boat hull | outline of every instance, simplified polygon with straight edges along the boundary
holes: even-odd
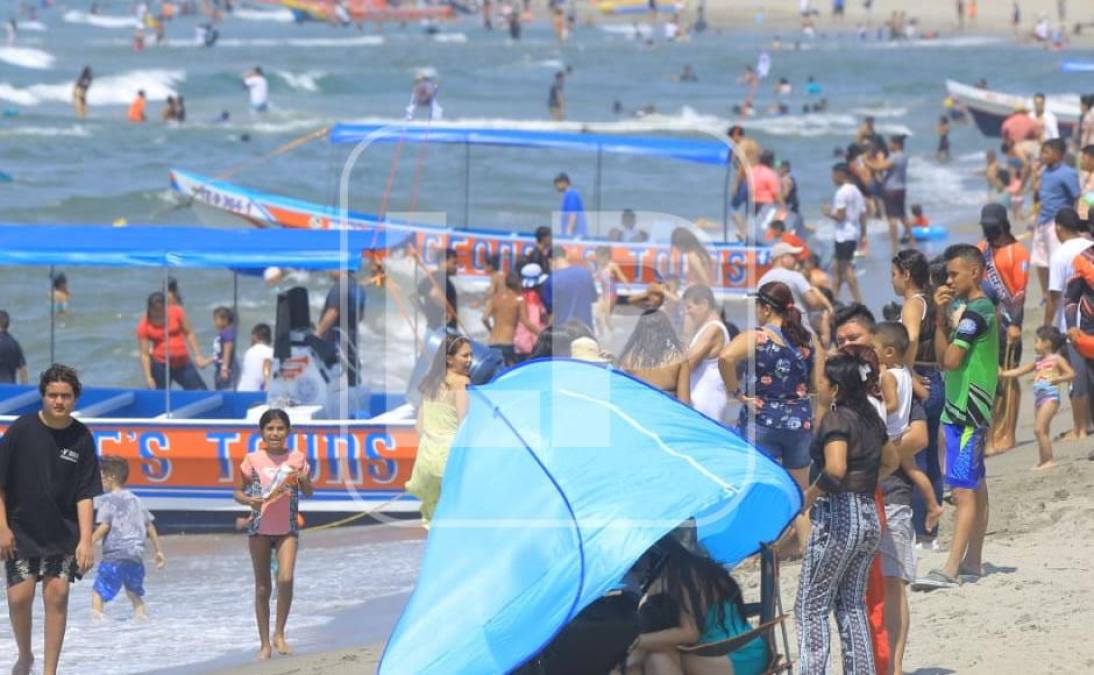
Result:
[[[257,424],[245,419],[198,419],[86,418],[100,455],[116,455],[128,460],[130,471],[127,487],[145,500],[147,506],[172,529],[231,529],[235,519],[247,511],[233,500],[233,491],[240,481],[239,465],[246,454],[260,446]],[[373,520],[393,514],[411,515],[418,510],[418,501],[403,491],[411,473],[417,448],[417,436],[413,421],[382,423],[358,420],[319,420],[294,423],[288,443],[308,456],[315,496],[301,501],[301,510],[310,524],[328,522],[346,516],[372,514]],[[6,399],[15,403],[5,406],[7,413],[25,413],[38,406],[24,390]],[[0,415],[0,436],[11,426],[16,414]]]
[[[947,81],[947,90],[950,95],[967,109],[981,133],[989,137],[1001,137],[1001,128],[1003,123],[1014,111],[1017,105],[1023,105],[1032,110],[1032,98],[977,88],[952,81]],[[1046,100],[1046,109],[1056,115],[1060,134],[1065,138],[1071,137],[1078,122],[1079,110],[1077,97],[1069,96],[1055,97],[1049,96]]]
[[[345,214],[331,207],[266,193],[184,171],[171,171],[171,186],[183,198],[224,215],[234,216],[254,226],[325,229],[346,226],[352,228],[381,228],[410,231],[413,235],[415,252],[426,266],[440,264],[446,247],[457,250],[460,275],[486,277],[486,256],[497,253],[504,269],[514,269],[517,261],[535,248],[534,237],[526,234],[470,229],[458,229],[385,222],[369,214],[350,212]],[[667,278],[683,279],[688,277],[683,258],[666,243],[628,243],[588,240],[556,241],[572,256],[594,261],[596,248],[603,245],[611,245],[613,259],[632,282],[630,291]],[[721,296],[746,293],[771,266],[768,248],[712,243],[707,248],[714,262],[712,289]]]

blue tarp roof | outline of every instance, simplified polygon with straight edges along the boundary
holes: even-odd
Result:
[[[139,267],[262,269],[272,266],[305,269],[359,269],[362,251],[387,248],[402,244],[409,235],[372,230],[335,231],[331,230],[248,229],[235,230],[177,226],[21,225],[0,223],[0,265],[41,265]]]
[[[648,548],[687,519],[695,518],[698,537],[713,559],[731,566],[776,539],[803,505],[800,489],[784,469],[733,432],[673,398],[617,370],[578,361],[534,361],[508,371],[492,383],[471,389],[471,406],[453,442],[416,587],[388,641],[379,671],[380,675],[493,675],[512,671],[547,644],[577,613],[615,586]]]
[[[731,147],[728,142],[667,137],[637,136],[559,131],[518,130],[487,128],[439,126],[412,126],[402,127],[389,125],[341,123],[332,127],[329,133],[330,143],[359,143],[372,137],[373,142],[404,142],[426,141],[430,143],[463,144],[556,149],[669,158],[706,164],[727,165]]]

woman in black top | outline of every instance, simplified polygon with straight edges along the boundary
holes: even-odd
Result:
[[[830,642],[828,615],[834,610],[841,638],[844,672],[853,675],[874,675],[875,664],[865,599],[866,584],[870,566],[879,544],[881,529],[873,495],[881,474],[891,472],[899,463],[895,449],[888,441],[885,423],[868,397],[867,381],[876,376],[870,363],[843,352],[827,360],[820,384],[821,399],[834,402],[816,429],[810,450],[815,480],[805,492],[805,507],[810,513],[812,528],[803,559],[795,613],[799,636],[800,673],[828,673]]]
[[[942,377],[938,367],[933,341],[934,308],[932,300],[933,294],[930,279],[930,266],[924,254],[916,249],[904,249],[891,260],[891,280],[894,291],[903,301],[900,320],[908,331],[911,344],[908,359],[916,375],[924,385],[927,395],[920,399],[926,414],[928,443],[925,451],[916,455],[917,465],[929,478],[934,488],[936,500],[940,503],[942,498],[942,472],[938,457],[937,439],[945,397]],[[916,491],[913,496],[914,523],[918,540],[933,542],[937,526],[928,531],[925,526],[926,508],[923,498]]]

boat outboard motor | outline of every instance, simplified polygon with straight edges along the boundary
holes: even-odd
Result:
[[[308,301],[308,291],[302,287],[295,287],[278,295],[271,380],[267,400],[269,405],[279,407],[306,405],[327,407],[335,402],[334,394],[341,369],[336,347],[312,334]]]
[[[499,350],[472,340],[472,362],[469,374],[472,386],[488,383],[504,366],[504,358]],[[424,348],[410,377],[406,400],[416,407],[420,402],[421,396],[419,385],[426,375],[438,349],[441,345],[446,334],[446,329],[440,328],[426,335]]]

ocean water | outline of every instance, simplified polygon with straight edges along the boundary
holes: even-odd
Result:
[[[150,672],[181,673],[207,672],[249,662],[257,652],[258,640],[253,611],[253,576],[245,535],[183,536],[164,537],[167,567],[157,571],[149,558],[145,580],[147,621],[133,620],[131,605],[123,593],[106,605],[106,621],[93,621],[90,616],[91,595],[96,569],[71,587],[69,619],[60,672],[113,675]],[[292,611],[286,631],[291,645],[300,652],[376,643],[385,637],[407,593],[412,589],[423,545],[421,528],[407,527],[362,527],[302,534],[296,568]],[[16,652],[6,611],[0,625],[0,668],[8,668]],[[40,673],[43,615],[40,600],[34,608],[34,647]]]
[[[546,94],[555,71],[570,67],[565,91],[569,121],[616,123],[636,132],[719,134],[734,121],[730,109],[745,98],[737,77],[772,41],[772,33],[710,32],[683,44],[665,44],[658,27],[644,23],[580,28],[568,45],[559,46],[545,23],[530,24],[517,44],[465,17],[428,36],[416,25],[341,29],[323,25],[293,25],[284,11],[246,7],[219,27],[222,40],[211,50],[194,44],[195,18],[182,18],[168,26],[169,44],[134,53],[129,46],[133,22],[121,13],[128,3],[103,3],[113,15],[94,17],[74,8],[43,11],[38,24],[25,25],[15,46],[0,51],[0,169],[15,179],[0,186],[0,222],[198,224],[196,213],[179,205],[169,191],[167,171],[175,167],[213,175],[255,159],[318,127],[342,120],[401,120],[417,69],[437,70],[445,118],[486,126],[547,125]],[[821,225],[820,206],[831,199],[832,150],[849,142],[862,115],[874,115],[881,133],[910,133],[910,203],[921,203],[933,222],[968,231],[982,199],[982,152],[996,145],[970,127],[953,127],[953,161],[941,165],[933,158],[945,78],[970,82],[986,76],[994,89],[1059,93],[1083,90],[1083,76],[1060,73],[1060,55],[982,36],[959,36],[915,44],[862,43],[851,34],[830,34],[795,49],[791,35],[782,35],[783,50],[772,52],[772,80],[786,76],[795,88],[788,117],[764,113],[776,99],[770,84],[758,92],[759,116],[742,122],[748,131],[794,166],[807,219]],[[132,624],[124,600],[110,607],[111,622],[94,626],[87,618],[90,581],[75,586],[64,665],[70,673],[134,673],[166,668],[194,671],[246,658],[254,645],[250,571],[243,537],[203,537],[169,542],[170,567],[148,576],[150,623]],[[382,634],[353,633],[338,613],[405,593],[412,585],[422,543],[414,537],[347,529],[304,539],[291,630],[303,649],[374,640]],[[163,284],[161,271],[71,268],[72,313],[55,324],[56,358],[77,365],[88,382],[101,386],[140,385],[134,330],[146,296]],[[548,222],[559,201],[550,179],[565,170],[591,203],[594,160],[589,154],[476,147],[472,156],[469,219],[474,226],[526,231]],[[463,223],[463,148],[384,146],[368,150],[353,168],[349,201],[354,208],[441,212],[454,224]],[[602,208],[630,208],[687,217],[721,218],[722,170],[659,160],[604,157]],[[316,142],[238,172],[233,181],[323,204],[336,202],[338,178],[350,149]],[[0,307],[8,310],[33,372],[49,358],[48,270],[37,268],[0,268]],[[373,386],[402,387],[415,351],[395,305],[370,291],[364,354]],[[233,301],[229,272],[175,270],[188,312],[208,354],[213,337],[211,309]],[[124,110],[138,88],[147,91],[154,120],[167,94],[185,95],[189,120],[181,126],[126,124]],[[875,257],[858,262],[864,293],[874,309],[890,298],[884,226],[872,226]],[[239,278],[240,335],[258,321],[272,322],[275,292],[256,278]],[[239,73],[260,64],[270,79],[271,111],[260,118],[250,115]],[[85,64],[96,70],[89,119],[77,123],[70,108],[71,84]],[[823,86],[829,110],[803,116],[801,87],[810,74]],[[313,289],[313,305],[321,304],[327,285],[325,274],[300,274],[292,279]],[[0,669],[14,651],[7,622],[0,620]],[[641,120],[611,113],[617,99],[628,112],[652,104],[657,112]],[[672,81],[687,63],[700,77],[696,84]],[[230,123],[213,122],[226,109]],[[410,267],[394,266],[404,280]],[[464,324],[479,325],[470,311]],[[652,46],[633,36],[653,36]]]

